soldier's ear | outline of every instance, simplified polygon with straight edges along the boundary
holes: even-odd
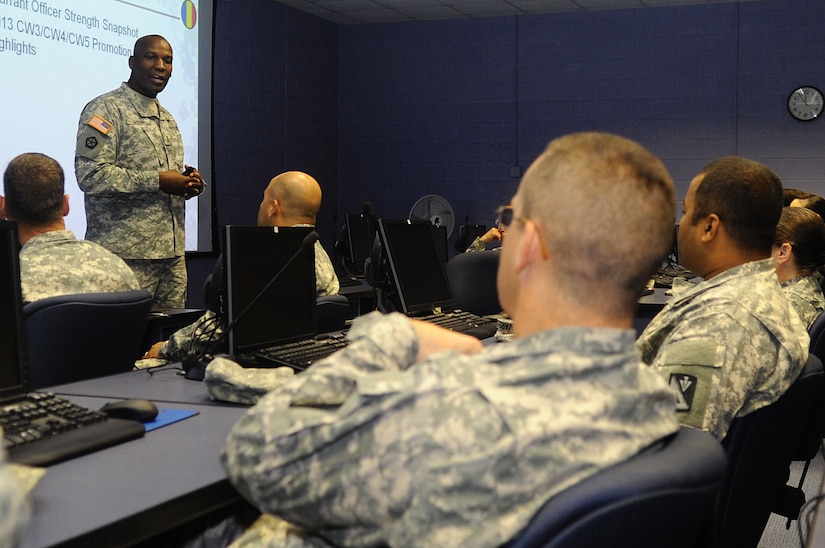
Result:
[[[63,215],[64,217],[68,216],[70,210],[69,201],[69,196],[68,194],[64,194],[63,199]]]
[[[791,258],[792,252],[792,247],[790,243],[785,242],[778,247],[778,251],[776,257],[777,263],[782,264],[787,262]]]

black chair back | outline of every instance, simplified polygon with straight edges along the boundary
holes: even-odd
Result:
[[[756,547],[775,503],[781,496],[788,479],[790,466],[816,402],[822,392],[824,379],[822,362],[814,354],[810,354],[806,366],[785,394],[774,403],[733,421],[722,444],[728,457],[727,471],[716,504],[713,543],[720,548]]]
[[[479,315],[499,314],[502,310],[498,297],[496,281],[500,252],[494,251],[478,251],[459,254],[451,258],[446,264],[446,272],[453,297],[459,309]]]
[[[30,388],[34,390],[43,388],[132,370],[142,351],[141,346],[153,299],[145,289],[122,292],[78,294],[51,297],[26,304],[23,309]]]
[[[713,502],[725,470],[725,456],[720,444],[708,433],[683,427],[677,433],[626,461],[598,473],[551,498],[517,537],[507,544],[507,548],[572,548],[610,546],[625,546],[637,548],[690,548],[702,546],[711,518]]]
[[[349,300],[344,295],[329,295],[316,298],[316,332],[320,334],[343,330],[346,326],[346,321],[349,315]]]

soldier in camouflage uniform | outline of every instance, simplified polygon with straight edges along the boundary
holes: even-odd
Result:
[[[272,178],[264,192],[257,219],[258,226],[314,226],[321,205],[322,193],[319,183],[308,174],[297,171],[289,171]],[[194,323],[173,333],[168,340],[154,344],[143,358],[161,358],[171,360],[180,360],[187,355],[199,355],[216,352],[215,343],[222,339],[222,327],[217,315],[220,305],[220,293],[224,288],[223,258],[219,258],[207,284],[207,312]],[[330,258],[317,240],[314,245],[316,288],[317,296],[336,295],[339,290],[339,282]],[[210,343],[210,347],[204,352],[204,346]]]
[[[165,87],[172,72],[172,48],[164,38],[152,34],[136,40],[133,56],[129,57],[130,79],[118,88],[94,99],[86,105],[80,117],[76,141],[75,168],[79,187],[84,191],[87,222],[86,239],[99,243],[124,259],[135,272],[142,286],[154,295],[154,306],[161,308],[181,308],[185,306],[186,283],[184,220],[186,199],[199,194],[203,188],[203,181],[197,169],[184,176],[184,149],[179,129],[172,115],[162,107],[156,97]]]
[[[10,162],[4,174],[4,197],[0,197],[0,215],[17,221],[19,238],[22,246],[20,253],[20,270],[23,301],[28,302],[60,295],[84,293],[126,291],[140,288],[134,274],[124,261],[103,247],[92,242],[76,239],[73,233],[65,228],[64,217],[69,211],[68,195],[64,194],[64,172],[56,160],[37,152],[18,155]]]
[[[815,212],[803,207],[786,208],[783,211],[777,227],[777,232],[772,251],[772,256],[781,286],[792,307],[799,315],[808,330],[825,307],[825,298],[819,284],[820,268],[825,262],[825,224]]]
[[[39,477],[38,469],[20,465],[11,465],[7,462],[5,449],[0,449],[0,517],[0,546],[9,547],[19,546],[31,515],[31,504],[27,492],[31,477]]]
[[[498,226],[494,226],[481,236],[475,238],[464,252],[470,252],[483,251],[487,250],[487,245],[493,242],[497,242],[501,243],[506,232],[506,228]],[[500,246],[492,248],[493,251],[501,250]]]
[[[613,135],[590,133],[557,138],[527,171],[511,205],[500,210],[501,225],[510,228],[501,253],[498,283],[502,305],[514,320],[515,341],[483,347],[478,340],[400,315],[372,313],[355,320],[348,347],[309,368],[262,398],[233,429],[224,448],[223,463],[235,487],[263,511],[288,521],[252,529],[240,544],[279,545],[497,546],[515,536],[548,498],[603,469],[624,460],[677,429],[674,396],[663,380],[640,362],[634,347],[633,317],[640,289],[668,252],[674,217],[674,188],[667,170],[655,156],[634,142]]]
[[[781,289],[770,256],[776,227],[782,208],[782,187],[779,178],[766,166],[744,158],[726,157],[711,163],[691,182],[685,199],[678,237],[682,264],[705,280],[691,290],[671,300],[643,331],[637,343],[643,359],[665,378],[678,395],[677,418],[682,424],[707,431],[722,440],[734,418],[746,415],[777,400],[796,378],[807,360],[809,337],[797,314],[792,311]]]

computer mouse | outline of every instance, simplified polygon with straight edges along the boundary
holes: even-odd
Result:
[[[108,403],[102,406],[99,410],[111,418],[115,418],[135,421],[144,423],[153,421],[157,416],[159,411],[155,404],[148,400],[140,399],[127,399]]]

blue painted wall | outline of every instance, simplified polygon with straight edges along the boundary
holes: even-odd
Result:
[[[318,180],[325,192],[318,224],[323,243],[328,250],[332,249],[337,196],[338,29],[336,25],[269,0],[221,1],[217,2],[214,65],[214,165],[218,224],[255,224],[263,191],[272,177],[285,170],[305,170]]]
[[[320,226],[328,250],[346,211],[359,211],[366,200],[381,217],[405,217],[418,197],[432,193],[444,196],[452,205],[459,220],[490,225],[495,207],[510,200],[522,172],[553,137],[577,130],[614,131],[642,142],[663,158],[676,180],[680,201],[692,177],[708,160],[733,153],[763,161],[775,169],[786,185],[825,194],[825,120],[800,123],[787,114],[786,97],[798,85],[813,84],[825,90],[825,3],[818,0],[786,0],[423,22],[337,26],[268,0],[218,1],[215,74],[216,178],[219,222],[253,222],[261,191],[268,178],[282,169],[304,169],[317,176],[326,192]]]

